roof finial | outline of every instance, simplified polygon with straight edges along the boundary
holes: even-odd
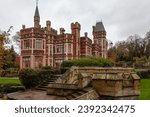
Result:
[[[36,6],[38,6],[38,1],[40,0],[36,0]]]

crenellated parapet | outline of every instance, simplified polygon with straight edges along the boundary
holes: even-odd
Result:
[[[81,27],[80,23],[76,22],[75,23],[71,23],[71,28],[72,30],[76,29],[80,30],[81,28]]]

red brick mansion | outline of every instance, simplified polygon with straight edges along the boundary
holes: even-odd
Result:
[[[93,26],[93,41],[89,38],[87,33],[82,37],[80,36],[80,32],[81,26],[78,22],[72,23],[71,24],[71,33],[65,33],[65,29],[64,28],[60,28],[60,33],[56,32],[58,31],[54,29],[51,26],[51,21],[46,21],[46,27],[42,28],[40,25],[40,17],[38,7],[37,5],[36,8],[34,18],[34,26],[35,27],[27,28],[23,24],[21,31],[20,29],[21,45],[20,69],[29,67],[31,68],[35,68],[43,66],[48,66],[59,67],[62,62],[66,60],[78,59],[82,57],[88,57],[93,56],[98,57],[102,57],[106,58],[107,56],[107,45],[106,32],[102,22],[97,22],[95,26]]]

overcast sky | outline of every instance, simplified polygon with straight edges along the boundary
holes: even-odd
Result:
[[[92,38],[92,26],[95,25],[96,21],[100,21],[102,20],[104,25],[107,32],[107,38],[112,41],[114,42],[124,40],[129,36],[131,35],[138,34],[142,36],[143,37],[147,31],[150,31],[150,0],[39,0],[39,9],[41,20],[41,26],[44,27],[45,25],[46,20],[51,20],[52,26],[54,28],[58,30],[59,30],[60,27],[64,27],[66,31],[66,32],[70,32],[70,23],[78,21],[81,25],[81,35],[85,34],[84,33],[84,32],[88,32],[90,38]],[[22,26],[22,24],[25,24],[27,28],[28,27],[33,27],[33,18],[35,10],[36,0],[0,0],[0,29],[3,30],[7,30],[11,24],[14,28],[14,29],[12,33],[14,33],[20,30]]]

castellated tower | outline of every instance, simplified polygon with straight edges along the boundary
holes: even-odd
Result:
[[[97,57],[100,57],[107,58],[107,42],[106,35],[106,31],[104,27],[103,22],[97,22],[95,26],[93,26],[93,38],[94,42],[93,47],[93,55]]]
[[[71,29],[72,33],[74,36],[73,44],[74,42],[73,47],[73,56],[74,54],[73,58],[75,59],[79,59],[81,54],[80,49],[80,32],[81,26],[77,21],[76,23],[72,23],[71,25]]]

